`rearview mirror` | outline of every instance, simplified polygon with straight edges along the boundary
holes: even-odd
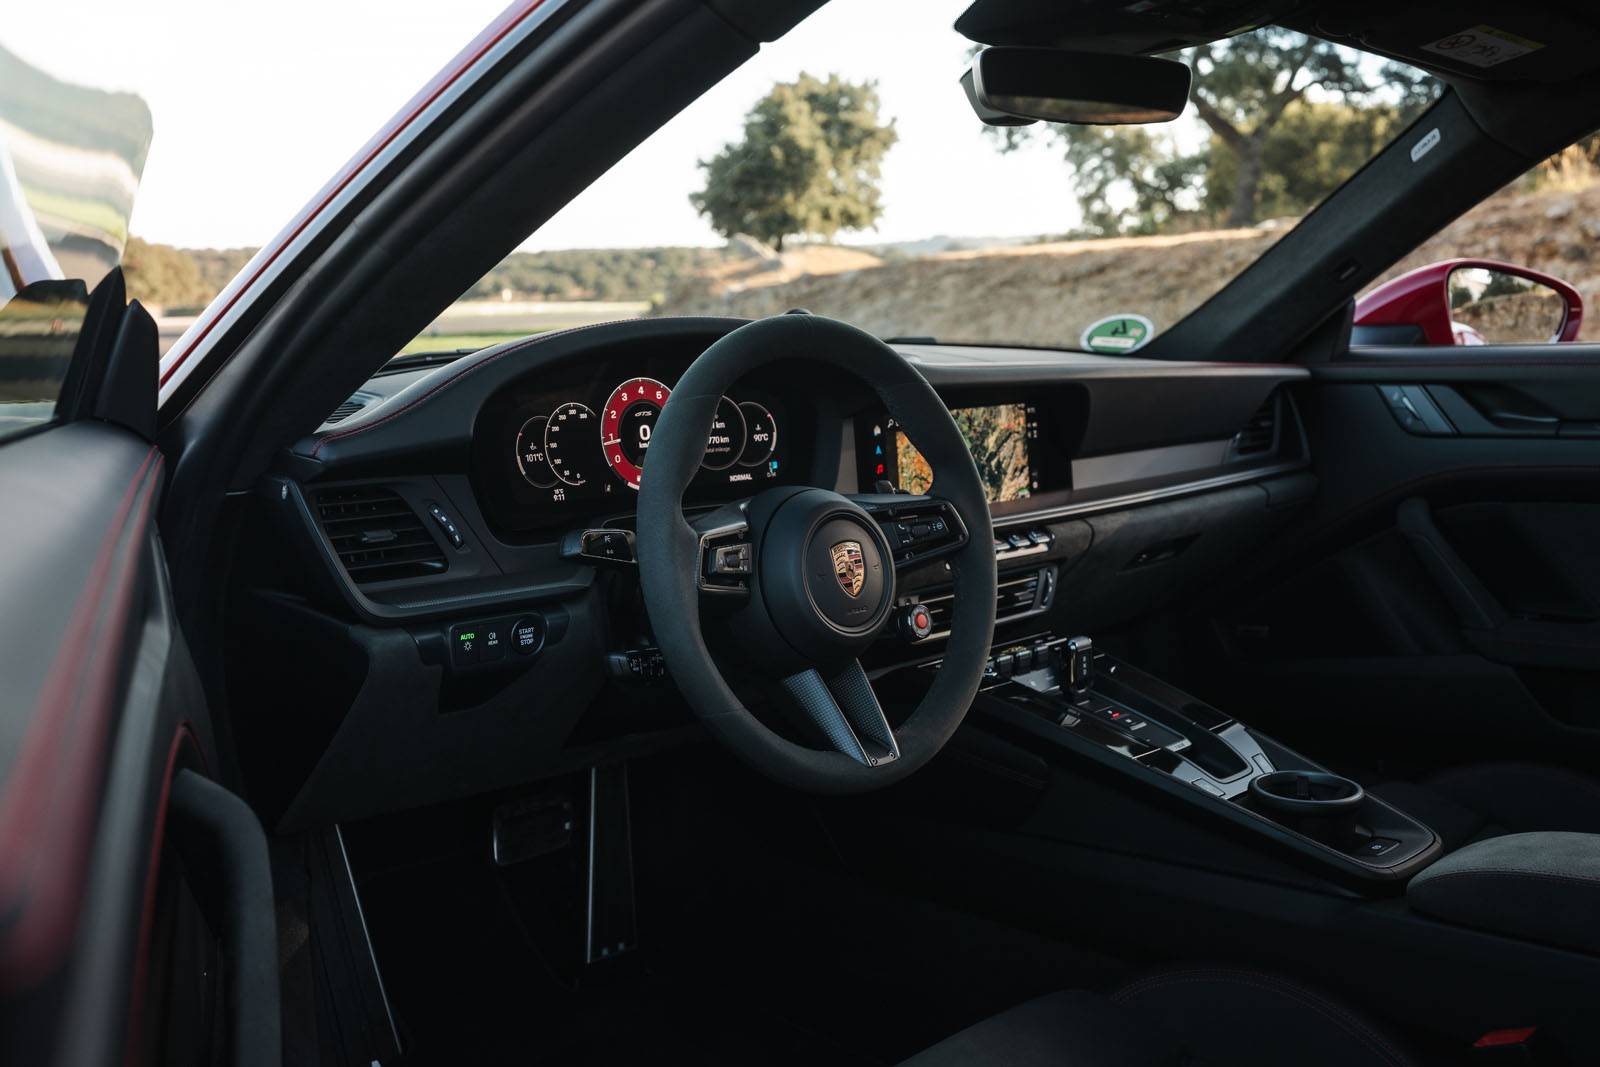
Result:
[[[978,53],[960,80],[977,116],[988,125],[1026,125],[1036,121],[1081,124],[1138,124],[1170,121],[1182,113],[1188,99],[1191,69],[1181,62],[1147,57],[1020,47],[988,47]]]
[[[1353,344],[1495,345],[1570,342],[1577,338],[1583,319],[1583,302],[1577,290],[1562,280],[1534,269],[1489,260],[1457,259],[1430,264],[1397,277],[1362,297],[1357,303]]]

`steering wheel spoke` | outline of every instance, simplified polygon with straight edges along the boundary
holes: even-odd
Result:
[[[699,537],[697,585],[702,595],[717,597],[748,595],[750,581],[755,569],[754,546],[746,513],[748,500],[725,505],[691,519],[690,526]]]
[[[969,534],[957,508],[944,498],[932,495],[862,494],[847,497],[870,515],[882,528],[891,547],[897,571],[954,555],[968,543]]]
[[[896,761],[900,754],[896,739],[868,678],[858,660],[851,660],[847,666],[826,676],[813,668],[783,678],[780,684],[805,714],[821,731],[835,750],[866,766],[878,766]]]
[[[994,628],[996,573],[988,501],[971,453],[946,404],[916,367],[882,341],[850,325],[809,315],[778,315],[739,327],[712,343],[679,378],[653,429],[646,476],[640,479],[636,525],[640,587],[653,631],[673,680],[710,732],[763,773],[800,788],[832,794],[883,788],[922,767],[954,733],[981,683]],[[830,389],[841,378],[858,378],[872,390],[939,474],[939,495],[884,494],[846,498],[829,485],[769,484],[746,501],[699,515],[685,514],[684,501],[704,465],[707,443],[729,388],[760,368],[799,359],[815,365],[818,389]],[[905,567],[947,563],[956,589],[942,666],[899,730],[892,730],[857,658],[867,654],[893,619],[898,577]],[[745,704],[724,671],[737,663],[736,680],[775,679],[827,739],[812,747],[769,727]]]

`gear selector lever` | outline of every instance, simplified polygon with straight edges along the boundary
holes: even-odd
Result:
[[[1058,659],[1057,666],[1057,679],[1062,689],[1073,703],[1082,703],[1088,699],[1093,680],[1093,642],[1088,636],[1077,636],[1069,639],[1055,649]]]

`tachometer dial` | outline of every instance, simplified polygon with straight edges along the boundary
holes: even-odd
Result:
[[[664,405],[670,397],[670,388],[654,379],[640,377],[628,380],[617,387],[607,401],[601,420],[601,445],[605,460],[615,474],[631,488],[638,490],[643,465],[655,424]]]
[[[749,401],[738,404],[746,423],[746,442],[737,462],[743,467],[758,467],[768,462],[774,454],[777,438],[776,424],[769,410],[762,405]]]
[[[597,419],[592,409],[582,403],[566,403],[556,408],[549,418],[545,432],[545,456],[551,470],[559,480],[570,486],[582,486],[594,477],[599,458],[594,451],[592,432]]]
[[[718,471],[732,466],[742,453],[746,442],[745,418],[739,405],[724,395],[719,401],[708,436],[708,442],[702,466],[707,470]]]
[[[516,461],[523,478],[530,484],[539,488],[551,488],[558,480],[548,461],[545,451],[545,439],[548,417],[536,416],[524,422],[516,437]]]

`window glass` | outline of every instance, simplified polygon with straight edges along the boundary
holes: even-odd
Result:
[[[648,315],[705,314],[756,317],[798,307],[846,320],[880,335],[1130,353],[1172,327],[1245,269],[1407,126],[1437,95],[1440,84],[1415,69],[1287,30],[1271,27],[1172,56],[1192,66],[1195,86],[1187,111],[1174,122],[1147,126],[986,128],[977,120],[958,82],[974,46],[951,27],[968,0],[833,0],[693,103],[536,232],[408,347],[413,352],[475,347],[578,323]]]
[[[50,422],[82,323],[88,293],[119,260],[127,237],[128,220],[151,135],[150,111],[137,96],[71,85],[0,46],[0,265],[0,437]]]
[[[377,0],[280,0],[268,5],[195,0],[51,0],[7,4],[0,25],[0,141],[17,179],[0,186],[0,238],[10,257],[0,269],[0,306],[13,298],[17,278],[78,281],[91,290],[120,255],[130,299],[139,299],[155,318],[165,352],[262,246],[272,241],[379,129],[507,7],[508,0],[472,0],[398,5]],[[9,420],[35,420],[53,409],[56,374],[37,375],[42,351],[71,351],[72,320],[58,300],[22,302],[0,326],[0,350],[24,358],[0,373]]]
[[[1600,340],[1600,320],[1591,312],[1600,296],[1600,263],[1592,255],[1600,230],[1600,137],[1597,133],[1553,155],[1457,219],[1386,271],[1358,301],[1355,343],[1454,345],[1537,344]]]

